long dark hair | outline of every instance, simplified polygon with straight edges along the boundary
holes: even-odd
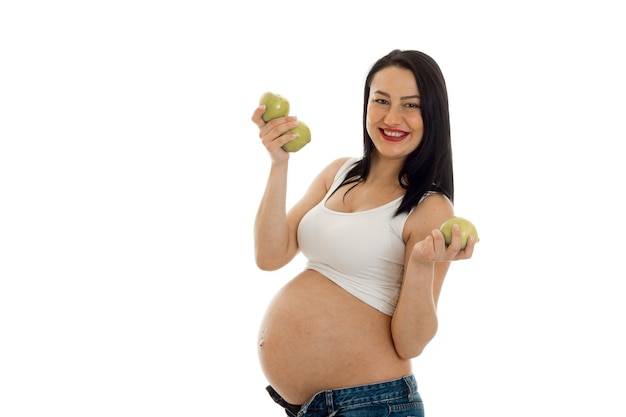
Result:
[[[346,175],[341,184],[355,184],[365,180],[368,176],[371,164],[371,155],[374,149],[374,144],[367,131],[367,110],[372,79],[377,72],[387,67],[395,66],[409,70],[414,74],[420,95],[420,107],[424,125],[423,138],[419,145],[407,158],[398,176],[399,185],[407,190],[395,215],[411,211],[428,192],[442,192],[452,203],[454,199],[454,187],[449,112],[447,90],[443,75],[437,63],[429,56],[421,52],[412,50],[394,50],[374,63],[367,75],[364,88],[363,119],[364,149],[363,158],[356,162]]]

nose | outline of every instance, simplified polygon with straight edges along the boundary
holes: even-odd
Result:
[[[384,119],[384,122],[388,125],[396,125],[401,123],[401,115],[400,110],[395,107],[396,106],[391,106],[388,111]]]

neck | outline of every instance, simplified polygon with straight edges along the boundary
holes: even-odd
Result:
[[[398,176],[404,164],[405,159],[395,159],[385,158],[376,153],[375,152],[372,156],[369,176],[367,180],[373,180],[376,182],[398,185]]]

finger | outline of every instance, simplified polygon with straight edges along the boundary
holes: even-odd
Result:
[[[428,235],[425,239],[425,246],[431,251],[435,252],[436,250],[436,242],[432,234],[430,235]]]
[[[296,117],[292,116],[287,117],[279,118],[270,121],[261,127],[259,135],[264,142],[266,141],[270,142],[278,138],[286,133],[287,131],[296,127],[298,123]]]
[[[252,115],[251,119],[253,123],[254,123],[260,128],[264,126],[266,124],[262,118],[262,116],[266,109],[266,105],[260,105],[260,106],[256,108]]]
[[[440,229],[433,229],[430,236],[432,236],[433,240],[434,247],[437,248],[441,248],[445,249],[445,238],[443,234]]]
[[[295,139],[300,135],[296,133],[294,134],[284,134],[280,136],[273,140],[273,144],[278,145],[276,146],[281,147],[287,143]]]
[[[471,258],[473,254],[476,242],[477,242],[475,236],[471,235],[468,238],[466,246],[464,250],[463,250],[465,258]]]
[[[453,224],[451,229],[452,235],[450,243],[447,248],[447,249],[449,253],[456,253],[460,251],[461,249],[461,240],[462,242],[460,227],[457,223]]]
[[[432,235],[427,235],[423,240],[416,243],[413,247],[411,257],[419,262],[432,262],[436,259],[435,257],[434,240]]]

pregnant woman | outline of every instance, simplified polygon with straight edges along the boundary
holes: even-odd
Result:
[[[257,212],[254,229],[256,264],[263,270],[276,270],[286,265],[300,252],[307,258],[306,268],[283,287],[271,302],[263,319],[259,333],[258,349],[261,366],[269,383],[268,392],[290,417],[424,416],[423,406],[410,360],[419,355],[437,332],[437,303],[445,276],[452,261],[471,258],[477,240],[472,236],[462,251],[459,227],[454,225],[452,242],[447,246],[438,226],[453,215],[453,173],[447,91],[443,76],[436,62],[423,52],[394,50],[376,62],[367,75],[364,89],[363,156],[335,158],[318,174],[300,200],[287,211],[286,202],[289,154],[281,147],[296,136],[285,133],[296,126],[297,118],[288,116],[264,122],[261,116],[266,108],[259,106],[251,117],[259,129],[259,136],[271,159],[268,181]]]

